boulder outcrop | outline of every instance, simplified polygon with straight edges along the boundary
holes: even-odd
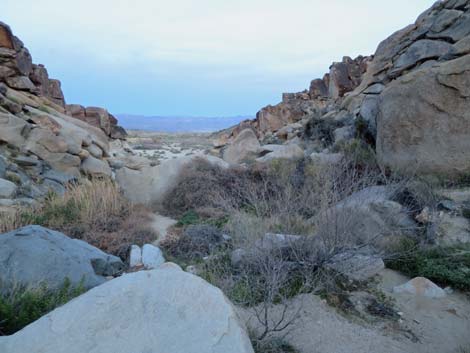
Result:
[[[132,273],[113,280],[93,289],[38,320],[11,336],[0,338],[0,351],[5,353],[30,352],[80,353],[94,351],[104,353],[127,352],[180,353],[253,353],[249,338],[233,307],[220,290],[198,277],[182,271],[176,264],[165,264],[155,270]]]
[[[110,156],[110,140],[126,138],[126,131],[117,125],[117,120],[104,109],[93,107],[85,108],[74,105],[66,105],[62,91],[60,81],[49,78],[47,70],[43,65],[33,64],[29,51],[18,38],[13,35],[11,29],[5,24],[0,22],[0,154],[3,158],[5,172],[1,177],[15,184],[15,188],[3,181],[1,199],[9,200],[13,198],[34,200],[46,195],[49,190],[62,193],[66,184],[83,174],[94,176],[112,176],[112,163],[107,160]],[[51,179],[50,175],[56,175],[55,179]],[[14,205],[16,201],[6,202]],[[131,159],[126,153],[126,158]]]
[[[261,142],[274,136],[282,141],[303,137],[308,138],[314,152],[323,152],[322,149],[332,147],[334,143],[343,143],[353,138],[360,138],[376,149],[379,162],[386,168],[412,174],[430,174],[451,177],[467,174],[470,170],[470,149],[468,145],[470,134],[470,0],[445,0],[436,2],[432,7],[419,16],[416,22],[396,32],[380,43],[374,55],[352,59],[345,56],[341,62],[333,63],[328,74],[321,78],[313,80],[308,91],[283,95],[283,100],[280,104],[261,109],[255,120],[242,122],[243,128],[253,128]],[[328,123],[336,122],[334,137],[322,141],[323,136],[314,136],[313,142],[308,133],[276,134],[293,122],[301,122],[307,129],[310,121],[326,123],[319,126],[324,129]],[[227,140],[229,144],[240,132],[240,128],[233,128]]]
[[[126,131],[121,127],[117,125],[118,122],[116,118],[105,109],[98,107],[84,107],[80,105],[76,104],[66,104],[65,109],[67,114],[77,119],[84,121],[89,124],[96,127],[101,129],[106,135],[113,139],[124,139],[127,135]]]

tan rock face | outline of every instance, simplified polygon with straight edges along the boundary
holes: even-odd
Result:
[[[405,170],[412,172],[453,175],[470,172],[470,54],[458,59],[439,64],[434,67],[413,72],[388,85],[380,97],[380,106],[377,121],[377,150],[380,161],[386,166],[396,169]]]
[[[4,47],[10,49],[14,49],[13,44],[11,31],[0,23],[0,47]]]
[[[124,139],[128,135],[123,128],[117,125],[118,122],[116,118],[107,111],[106,109],[98,107],[84,107],[80,105],[74,104],[69,104],[65,106],[67,114],[75,118],[83,121],[102,130],[106,135],[112,138],[117,139]]]
[[[231,164],[235,164],[240,163],[246,159],[251,157],[255,157],[255,155],[259,150],[260,144],[253,130],[249,129],[245,129],[238,135],[231,145],[227,147],[223,154],[223,159],[227,162]]]
[[[326,111],[326,107],[336,104],[337,99],[340,101],[346,94],[354,89],[359,85],[372,57],[366,57],[360,56],[355,59],[348,57],[344,57],[342,61],[333,63],[330,68],[330,72],[321,79],[312,80],[309,89],[298,93],[284,93],[282,96],[282,102],[274,106],[270,105],[263,108],[258,112],[255,120],[251,121],[244,121],[237,127],[232,130],[232,140],[237,136],[240,131],[246,128],[252,128],[261,140],[265,137],[282,129],[287,125],[298,122],[308,116],[314,116],[321,117]]]

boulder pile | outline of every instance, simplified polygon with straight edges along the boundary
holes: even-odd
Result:
[[[227,143],[234,141],[240,132],[248,128],[253,130],[262,143],[283,143],[287,140],[301,143],[307,140],[312,152],[319,152],[354,138],[361,138],[376,149],[378,160],[384,167],[412,174],[438,175],[448,177],[463,175],[470,171],[470,6],[470,0],[446,0],[436,2],[432,7],[419,16],[416,22],[396,32],[380,43],[374,55],[352,59],[346,56],[340,63],[333,63],[328,74],[311,82],[310,89],[299,93],[284,94],[282,102],[274,106],[267,106],[259,111],[255,120],[244,122],[224,134]]]
[[[0,210],[17,205],[31,204],[45,195],[51,190],[59,194],[63,193],[65,185],[83,175],[112,177],[114,166],[119,165],[115,157],[124,158],[121,164],[123,166],[136,164],[120,143],[113,142],[126,137],[126,131],[117,125],[117,120],[104,109],[93,107],[84,108],[77,105],[66,105],[59,80],[50,79],[46,68],[42,65],[33,64],[29,51],[6,24],[0,22]]]

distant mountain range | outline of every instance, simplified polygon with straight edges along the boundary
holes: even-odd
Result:
[[[224,129],[236,125],[242,121],[247,119],[251,119],[254,117],[246,116],[222,117],[182,117],[148,116],[125,114],[116,114],[120,125],[126,129],[133,130],[143,130],[165,132],[212,132]]]

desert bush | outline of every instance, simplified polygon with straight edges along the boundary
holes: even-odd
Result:
[[[266,165],[258,165],[251,168],[232,168],[224,169],[201,160],[187,166],[183,172],[176,186],[165,196],[161,210],[164,214],[181,219],[180,226],[188,223],[205,222],[209,219],[215,220],[221,225],[226,222],[228,217],[238,211],[248,213],[264,219],[271,219],[272,232],[305,233],[312,231],[311,226],[307,220],[317,212],[325,186],[325,182],[329,182],[330,176],[324,175],[308,160],[293,161],[279,160]]]
[[[333,151],[338,152],[343,154],[350,165],[350,167],[358,169],[367,169],[378,170],[380,169],[377,162],[375,151],[372,147],[361,139],[351,139],[353,140],[343,141],[333,146]]]
[[[311,140],[320,141],[323,147],[327,147],[333,144],[334,140],[334,130],[344,125],[343,124],[333,119],[324,119],[313,117],[307,123],[305,127],[304,133],[304,137]]]
[[[237,264],[232,263],[229,251],[223,251],[215,254],[203,263],[201,276],[214,285],[222,289],[227,296],[236,304],[245,308],[250,312],[255,321],[257,329],[256,334],[253,338],[261,345],[276,337],[282,336],[289,332],[299,317],[299,313],[302,307],[302,301],[291,299],[299,294],[315,291],[320,282],[320,273],[319,269],[324,258],[312,241],[313,237],[308,237],[304,240],[287,245],[276,244],[266,247],[259,244],[251,244],[245,248],[242,261]]]
[[[61,287],[53,290],[48,289],[46,285],[42,285],[38,288],[30,289],[23,287],[19,287],[11,288],[7,291],[1,288],[0,303],[0,335],[10,335],[18,331],[29,324],[58,307],[85,292],[83,285],[79,285],[73,288],[70,281],[66,279]]]
[[[142,206],[133,205],[122,196],[114,182],[108,180],[97,179],[90,181],[86,180],[79,183],[68,186],[64,195],[60,196],[50,192],[41,204],[33,208],[19,210],[14,214],[4,215],[1,225],[1,232],[10,231],[22,226],[34,224],[41,225],[62,232],[71,237],[81,239],[105,251],[125,258],[129,247],[133,244],[142,245],[147,242],[152,242],[157,238],[157,234],[148,225],[151,220],[151,213]]]
[[[420,276],[425,277],[441,285],[445,285],[468,292],[470,292],[470,245],[450,246],[437,246],[425,248],[419,247],[412,243],[408,243],[403,249],[403,251],[393,258],[385,260],[387,267],[400,271],[412,277]]]

